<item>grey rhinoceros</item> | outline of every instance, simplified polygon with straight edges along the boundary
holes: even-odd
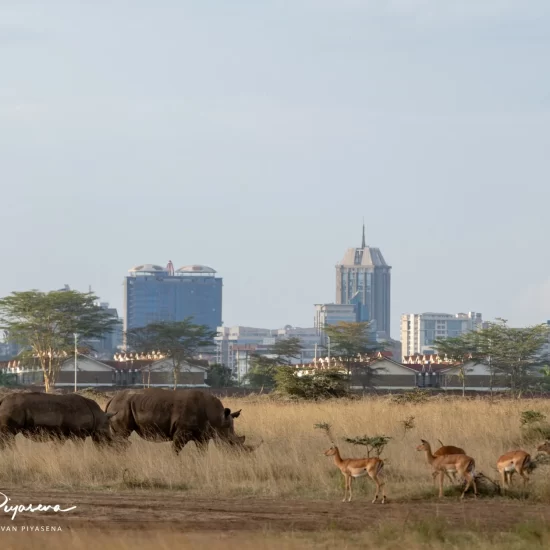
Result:
[[[106,405],[105,412],[113,416],[109,419],[113,436],[116,440],[127,440],[133,431],[147,441],[172,441],[172,447],[176,454],[190,441],[194,441],[199,449],[204,450],[210,439],[223,441],[238,447],[243,447],[245,438],[236,435],[234,429],[234,419],[239,417],[241,410],[234,412],[224,407],[218,398],[206,392],[192,389],[171,390],[156,388],[139,390],[124,390],[116,394]]]
[[[112,442],[109,420],[110,414],[103,412],[99,405],[93,400],[74,393],[61,395],[38,392],[26,392],[22,393],[13,393],[3,397],[0,401],[0,448],[13,444],[16,435],[20,433],[29,438],[35,440],[53,439],[61,442],[71,438],[82,440],[90,436],[95,443],[100,445]]]

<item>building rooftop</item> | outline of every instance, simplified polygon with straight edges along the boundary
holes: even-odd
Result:
[[[338,266],[353,267],[353,266],[368,267],[390,267],[386,262],[379,248],[375,248],[367,246],[364,248],[348,248],[343,258]]]
[[[129,270],[129,272],[133,273],[140,272],[146,273],[144,272],[150,273],[167,272],[166,268],[158,265],[152,264],[143,264],[134,267]]]
[[[178,268],[175,273],[204,273],[213,274],[217,271],[208,266],[202,265],[189,265]]]

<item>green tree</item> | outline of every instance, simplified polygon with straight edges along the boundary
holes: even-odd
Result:
[[[295,359],[299,359],[301,355],[302,345],[300,339],[296,337],[291,337],[276,341],[268,351],[267,355],[256,353],[252,354],[251,359],[251,366],[245,380],[253,387],[273,387],[275,384],[275,376],[279,367],[291,365]]]
[[[79,351],[88,351],[91,347],[86,340],[102,337],[112,331],[119,321],[115,319],[105,310],[96,304],[97,298],[93,293],[82,293],[72,290],[52,291],[46,293],[33,290],[22,292],[14,292],[10,295],[0,299],[0,326],[8,331],[12,340],[27,349],[26,356],[30,355],[38,360],[44,374],[45,392],[51,392],[55,383],[62,364],[68,356],[74,353],[74,333],[78,334],[80,345]]]
[[[386,343],[377,342],[372,338],[371,322],[340,322],[325,327],[325,333],[330,340],[331,355],[339,358],[347,372],[350,382],[354,378],[360,381],[364,389],[375,385],[377,376],[383,369],[372,366],[371,360],[374,354],[386,349]]]
[[[509,327],[505,319],[497,319],[496,322],[490,323],[484,328],[466,333],[455,338],[436,340],[435,347],[438,353],[446,353],[448,357],[456,360],[464,368],[465,363],[471,361],[475,364],[486,364],[489,369],[491,391],[496,377],[502,385],[509,387],[513,394],[520,395],[523,390],[532,385],[533,375],[547,363],[548,358],[543,346],[548,342],[548,325],[542,324],[519,328]]]
[[[217,363],[210,365],[207,369],[207,380],[209,385],[216,388],[227,387],[231,386],[233,384],[232,377],[231,369],[230,369],[224,365]]]
[[[191,316],[181,321],[152,323],[144,327],[132,329],[126,333],[126,339],[127,345],[131,351],[146,353],[154,351],[159,351],[171,361],[174,389],[177,388],[180,373],[183,367],[195,363],[199,352],[213,346],[213,338],[217,335],[217,331],[211,331],[207,325],[193,324]]]

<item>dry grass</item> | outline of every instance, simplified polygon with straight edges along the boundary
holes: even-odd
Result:
[[[476,459],[477,470],[496,479],[495,462],[500,454],[518,447],[521,440],[519,419],[521,410],[536,409],[550,416],[550,402],[543,400],[490,402],[486,400],[441,399],[418,405],[396,405],[388,398],[337,401],[320,403],[284,403],[265,398],[224,399],[224,406],[244,409],[236,424],[238,433],[247,434],[247,443],[253,443],[262,437],[265,443],[252,455],[238,455],[211,444],[206,457],[201,457],[192,443],[177,457],[173,455],[169,443],[148,443],[133,435],[133,444],[127,452],[119,455],[106,451],[98,452],[88,440],[82,447],[72,443],[57,447],[50,443],[35,443],[18,436],[16,450],[0,452],[0,486],[14,486],[77,489],[114,489],[126,487],[163,488],[210,496],[260,495],[264,496],[337,499],[343,495],[342,475],[322,453],[329,445],[327,437],[313,425],[320,422],[330,422],[344,457],[361,457],[363,449],[343,442],[342,437],[383,434],[393,437],[382,456],[387,460],[386,474],[388,498],[393,499],[435,498],[436,492],[424,454],[414,450],[422,437],[437,447],[437,437],[447,445],[461,446]],[[528,497],[550,502],[550,478],[545,466],[533,472]],[[374,483],[363,478],[355,483],[354,494],[358,499],[374,493]],[[410,416],[415,416],[415,428],[405,435],[401,421]],[[524,446],[526,450],[534,453],[534,447]]]
[[[427,548],[457,550],[515,550],[550,547],[550,530],[543,524],[521,524],[505,532],[489,534],[472,530],[450,530],[443,523],[431,521],[430,523],[420,523],[408,525],[405,530],[395,526],[383,525],[368,531],[357,533],[334,531],[311,533],[239,533],[214,534],[208,533],[180,533],[163,531],[139,533],[87,531],[83,532],[30,533],[24,532],[2,534],[2,547],[6,550],[29,548],[39,548],[43,550],[56,550],[63,547],[75,550],[102,550],[106,548],[114,550],[143,550],[148,549],[163,550],[205,548],[213,550],[250,550],[263,549],[267,550],[350,549],[396,550],[419,550]]]

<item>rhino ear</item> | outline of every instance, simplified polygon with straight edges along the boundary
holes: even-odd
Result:
[[[224,411],[224,416],[225,418],[229,417],[230,413],[231,415],[231,410],[229,408],[225,408]]]
[[[240,410],[235,412],[230,415],[234,418],[235,418],[239,417],[242,410],[241,408]]]

